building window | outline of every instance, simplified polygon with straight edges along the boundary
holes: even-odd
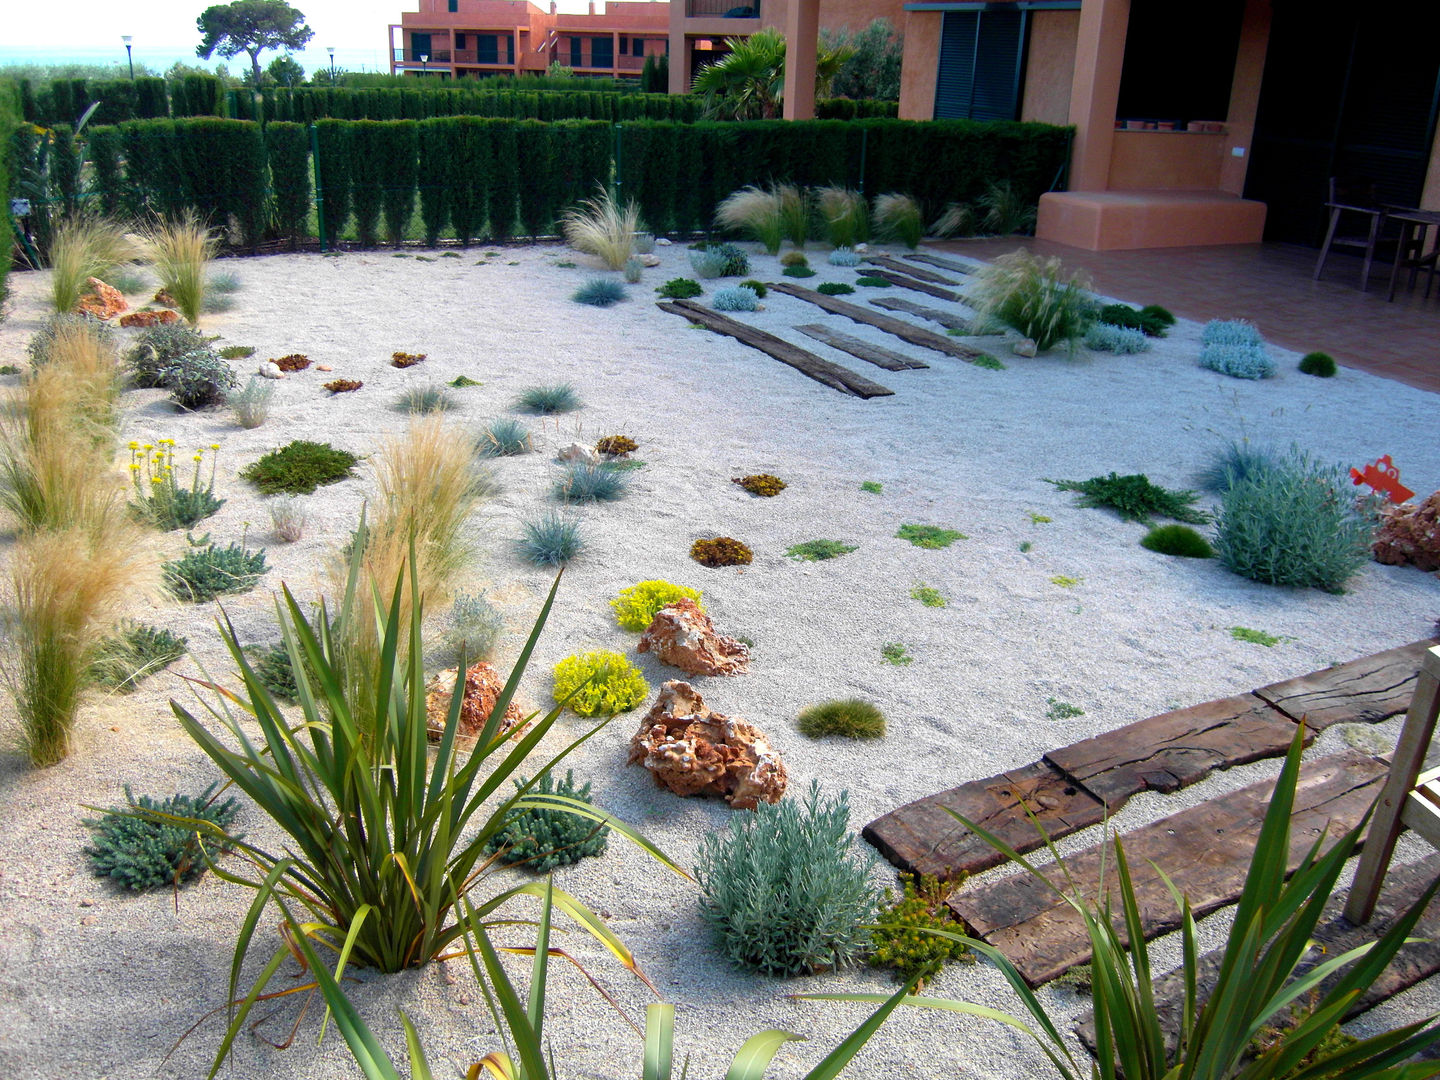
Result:
[[[614,44],[612,39],[607,37],[596,37],[591,39],[591,67],[614,67]]]
[[[1021,101],[1027,12],[989,9],[982,11],[948,11],[944,13],[934,115],[935,119],[964,118],[979,120],[1014,120],[1018,118]]]
[[[458,0],[448,0],[448,11],[452,13],[458,12]]]
[[[423,55],[428,57],[433,55],[432,44],[432,35],[428,33],[411,33],[412,60],[418,60]]]
[[[484,64],[495,64],[499,63],[497,35],[476,35],[477,63]]]
[[[466,48],[466,35],[462,33],[456,33],[454,37],[454,48],[457,50],[462,50]]]
[[[1186,122],[1194,120],[1224,121],[1227,117],[1244,7],[1243,0],[1215,0],[1207,5],[1204,18],[1183,18],[1172,4],[1155,0],[1133,0],[1129,17],[1116,118]],[[1173,48],[1175,42],[1185,42],[1184,49]]]
[[[573,35],[569,37],[570,53],[569,66],[573,68],[583,67],[582,39],[577,36]]]
[[[513,34],[505,36],[507,54],[507,58],[506,62],[512,66],[515,62],[515,38]]]

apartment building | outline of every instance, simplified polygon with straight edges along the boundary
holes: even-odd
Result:
[[[664,55],[668,49],[669,3],[626,0],[604,4],[600,13],[592,1],[586,14],[559,13],[553,0],[547,10],[525,0],[419,0],[419,12],[402,12],[400,22],[389,26],[392,73],[420,77],[478,77],[502,74],[544,73],[553,62],[574,69],[576,75],[617,78],[638,78],[648,55]]]

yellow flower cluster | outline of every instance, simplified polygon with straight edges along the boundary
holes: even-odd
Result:
[[[581,716],[610,716],[630,709],[643,702],[649,693],[649,687],[638,668],[630,664],[622,654],[607,649],[569,657],[557,664],[554,670],[554,698],[558,704],[569,698],[568,707]]]

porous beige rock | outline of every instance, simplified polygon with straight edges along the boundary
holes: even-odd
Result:
[[[723,676],[744,673],[748,670],[748,648],[741,642],[717,633],[710,618],[693,599],[683,598],[660,609],[641,638],[637,648],[638,652],[652,651],[658,659],[691,674]]]
[[[642,254],[637,257],[644,267],[655,267],[661,264],[659,256],[652,254]]]
[[[465,686],[457,732],[459,739],[473,741],[483,729],[503,688],[504,682],[492,666],[482,660],[466,668]],[[459,668],[451,668],[439,672],[426,687],[427,727],[431,741],[438,741],[442,735]],[[499,733],[501,737],[507,736],[521,726],[524,718],[517,704],[512,700],[506,709]]]
[[[677,680],[664,683],[658,698],[632,737],[628,763],[642,763],[653,775],[657,784],[679,795],[711,794],[723,797],[734,809],[754,809],[760,800],[775,804],[783,795],[789,778],[784,764],[757,727],[737,717],[729,717],[711,710],[689,683]]]
[[[1391,565],[1413,565],[1426,572],[1440,571],[1440,490],[1418,504],[1408,503],[1388,507],[1381,511],[1381,520],[1372,545],[1372,551],[1377,561]]]
[[[1023,357],[1035,357],[1039,348],[1033,339],[1025,338],[1015,342],[1012,346],[1012,350],[1015,355]]]
[[[119,290],[97,278],[91,277],[86,280],[90,291],[77,302],[76,311],[103,320],[107,320],[127,310],[129,305]]]
[[[559,451],[557,457],[560,462],[577,462],[587,464],[599,464],[601,459],[599,454],[589,447],[577,443],[573,443]]]
[[[286,374],[277,364],[272,361],[266,361],[257,368],[256,374],[264,378],[275,380],[286,379]]]
[[[177,312],[170,310],[143,309],[122,315],[119,325],[125,328],[137,327],[144,328],[156,325],[167,325],[179,321],[179,316]]]

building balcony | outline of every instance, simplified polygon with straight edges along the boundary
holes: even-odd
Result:
[[[760,15],[760,0],[686,0],[686,18],[715,18],[758,19]]]
[[[412,49],[405,49],[395,48],[393,52],[394,63],[412,63],[416,64],[429,63],[447,64],[451,62],[452,52],[448,49],[439,49],[428,52],[418,52]]]

